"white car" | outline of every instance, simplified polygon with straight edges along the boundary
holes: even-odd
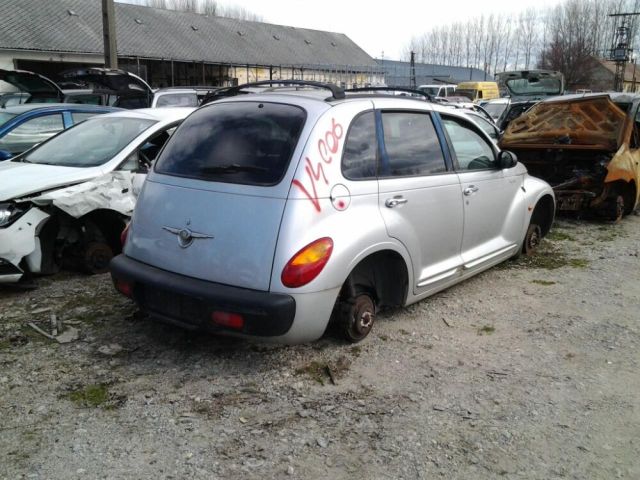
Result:
[[[89,119],[55,136],[13,159],[0,163],[0,283],[18,282],[31,274],[44,274],[56,272],[61,265],[79,267],[89,273],[105,272],[112,256],[120,251],[120,235],[133,210],[136,200],[135,189],[141,185],[148,167],[178,124],[192,112],[194,108],[171,108],[167,109],[144,109],[103,115]]]

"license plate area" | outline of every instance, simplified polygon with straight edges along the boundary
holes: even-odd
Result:
[[[204,302],[196,298],[147,286],[144,290],[143,303],[146,309],[160,315],[180,320],[193,325],[199,325],[207,318],[207,308]]]

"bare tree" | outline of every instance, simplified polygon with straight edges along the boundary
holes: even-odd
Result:
[[[150,7],[166,9],[196,13],[214,16],[221,16],[243,20],[256,21],[263,21],[262,17],[250,11],[243,7],[235,6],[220,6],[217,0],[144,0],[145,4]]]

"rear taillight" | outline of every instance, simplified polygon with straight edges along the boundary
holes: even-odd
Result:
[[[225,327],[240,330],[244,327],[244,318],[242,315],[235,313],[219,311],[214,311],[211,315],[211,319],[214,324]]]
[[[129,298],[133,298],[133,294],[134,284],[125,280],[115,279],[114,281],[114,285],[117,291]]]
[[[120,238],[121,244],[121,248],[122,246],[123,250],[126,243],[128,235],[129,229],[131,223],[129,222],[126,226],[121,233]]]
[[[330,257],[333,249],[333,242],[331,238],[326,237],[317,240],[309,244],[294,255],[287,264],[283,270],[281,277],[281,281],[286,287],[293,288],[299,287],[307,284],[317,277],[323,269]]]

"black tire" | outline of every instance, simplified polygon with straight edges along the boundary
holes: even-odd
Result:
[[[344,338],[352,343],[357,343],[364,339],[371,331],[375,320],[375,304],[372,298],[366,294],[359,294],[356,297],[344,302],[341,306],[339,321],[339,327]]]
[[[113,250],[105,243],[93,242],[88,244],[84,252],[83,259],[83,268],[86,273],[91,274],[101,274],[109,271],[109,265],[110,261],[113,257]]]
[[[625,199],[623,195],[619,194],[615,196],[613,207],[612,216],[612,221],[616,223],[622,219],[625,214],[626,209],[625,204]]]
[[[525,236],[522,249],[522,253],[526,255],[532,255],[540,243],[543,237],[542,234],[542,229],[540,225],[533,223],[531,223],[528,228]]]

